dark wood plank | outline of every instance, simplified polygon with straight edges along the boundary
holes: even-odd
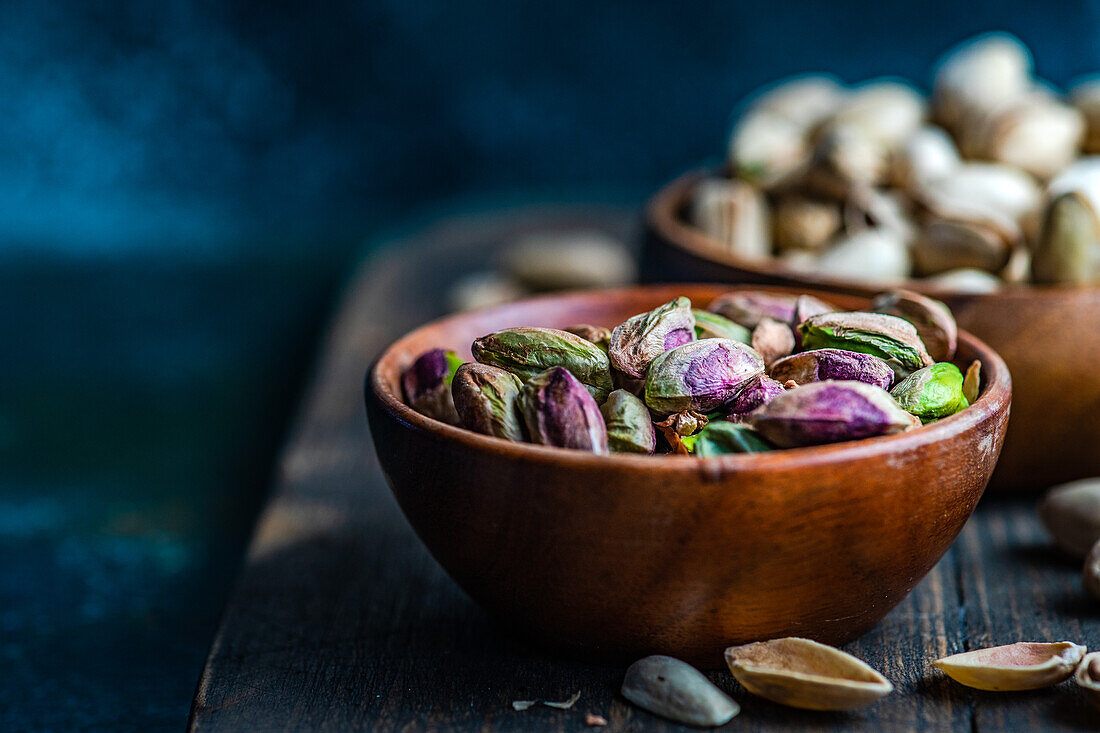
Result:
[[[502,632],[445,576],[408,527],[385,485],[370,444],[361,401],[362,378],[371,356],[398,334],[440,313],[444,284],[487,261],[502,243],[529,229],[594,225],[625,236],[634,218],[625,212],[558,210],[453,220],[398,243],[369,261],[349,286],[346,301],[326,341],[316,377],[279,469],[276,487],[257,527],[248,558],[209,655],[192,707],[192,730],[422,729],[585,730],[584,713],[603,714],[613,730],[685,730],[630,706],[616,694],[623,669],[586,665]],[[1084,600],[1074,566],[1057,560],[1034,522],[1030,501],[988,503],[981,507],[953,548],[920,585],[879,626],[847,649],[883,671],[898,691],[872,708],[845,714],[810,713],[783,708],[747,694],[724,671],[710,676],[740,701],[744,712],[729,725],[740,730],[979,730],[1072,729],[1088,725],[1087,711],[1070,686],[1019,696],[995,695],[963,689],[927,666],[933,658],[964,649],[1028,638],[1098,641],[1097,608]],[[516,713],[510,703],[519,699],[563,700],[579,690],[582,696],[572,711],[539,707]]]

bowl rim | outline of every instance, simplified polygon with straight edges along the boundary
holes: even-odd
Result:
[[[757,453],[724,455],[702,459],[691,455],[614,453],[599,455],[585,451],[517,442],[482,434],[425,416],[409,407],[381,376],[381,366],[395,360],[403,345],[425,330],[464,320],[475,314],[480,316],[514,307],[578,300],[621,298],[640,293],[652,293],[655,301],[675,290],[686,289],[745,290],[811,294],[827,299],[831,297],[859,298],[863,297],[802,288],[747,285],[731,286],[718,283],[677,283],[574,291],[541,295],[491,307],[445,316],[421,325],[395,340],[378,354],[367,371],[365,385],[366,398],[375,400],[388,415],[404,427],[475,450],[496,454],[500,457],[581,469],[598,468],[648,469],[681,472],[724,473],[728,470],[781,470],[793,465],[812,466],[845,462],[874,456],[907,452],[918,447],[955,437],[1000,414],[1008,412],[1011,400],[1011,376],[1002,358],[981,340],[963,330],[958,331],[958,340],[974,352],[981,362],[984,387],[977,400],[964,410],[946,418],[897,434],[815,446],[809,446]]]
[[[765,277],[780,277],[791,283],[797,283],[827,291],[861,295],[893,289],[905,289],[931,296],[976,299],[1003,298],[1024,295],[1028,297],[1063,297],[1067,294],[1094,291],[1094,288],[1063,284],[1007,283],[997,291],[977,292],[942,287],[925,279],[909,278],[893,281],[869,281],[803,272],[790,267],[772,255],[763,261],[747,258],[723,250],[721,244],[701,230],[683,220],[678,214],[692,186],[705,178],[719,176],[726,178],[724,169],[715,167],[697,167],[689,170],[663,185],[646,202],[643,213],[647,227],[659,234],[663,241],[691,255],[711,263],[734,268]]]

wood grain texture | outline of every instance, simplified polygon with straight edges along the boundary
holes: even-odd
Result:
[[[191,728],[198,731],[356,729],[405,730],[585,730],[584,713],[603,714],[613,730],[688,730],[631,707],[617,693],[624,667],[584,665],[555,650],[535,647],[501,630],[450,581],[414,536],[386,486],[370,446],[361,398],[364,367],[385,344],[413,326],[439,314],[441,283],[482,262],[497,244],[528,228],[593,222],[623,233],[630,214],[531,213],[451,222],[406,240],[370,261],[349,286],[346,302],[326,341],[314,383],[280,465],[276,486],[256,529],[249,556],[208,657],[193,704]],[[950,551],[909,596],[868,633],[845,648],[885,673],[898,690],[874,707],[851,713],[811,713],[786,709],[746,694],[726,672],[712,673],[712,679],[742,704],[743,712],[726,727],[731,730],[990,731],[1094,729],[1098,720],[1070,684],[1032,693],[1005,695],[966,690],[928,667],[928,661],[945,654],[1024,638],[1100,645],[1100,606],[1084,598],[1076,562],[1065,562],[1050,547],[1037,524],[1031,501],[986,499]],[[516,699],[564,700],[579,690],[582,696],[572,711],[537,707],[518,713],[510,705]]]

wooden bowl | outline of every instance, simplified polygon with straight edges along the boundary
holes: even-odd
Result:
[[[795,634],[838,645],[860,636],[900,602],[947,550],[980,498],[1000,451],[1009,409],[1011,380],[1001,359],[978,339],[960,333],[960,362],[983,361],[983,392],[973,406],[947,419],[899,435],[826,446],[706,459],[687,456],[596,455],[585,452],[514,443],[443,424],[412,411],[401,400],[400,373],[423,351],[436,347],[453,348],[468,359],[471,341],[503,326],[528,325],[559,327],[582,322],[610,326],[682,294],[704,306],[728,286],[668,285],[547,296],[442,319],[413,331],[389,347],[372,366],[366,385],[367,412],[378,458],[404,514],[429,550],[459,585],[488,611],[524,634],[595,657],[621,659],[659,652],[720,668],[722,650],[729,645]],[[827,296],[845,309],[865,306],[863,299]]]
[[[1100,358],[1100,288],[1018,286],[987,294],[971,294],[949,291],[922,280],[877,284],[797,272],[778,260],[751,261],[724,252],[720,244],[684,220],[691,189],[708,172],[701,170],[687,174],[663,188],[648,202],[645,213],[646,236],[643,249],[642,278],[648,282],[693,281],[786,285],[802,289],[818,289],[867,297],[899,285],[943,300],[953,311],[960,327],[980,337],[1005,359],[1015,384],[1012,421],[998,467],[991,481],[991,490],[1035,491],[1056,483],[1100,474],[1100,378],[1093,376]]]

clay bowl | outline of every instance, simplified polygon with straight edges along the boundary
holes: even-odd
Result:
[[[1011,380],[1001,359],[978,339],[960,333],[959,362],[980,359],[984,366],[983,392],[974,405],[953,417],[899,435],[835,445],[703,460],[687,456],[605,456],[505,441],[447,425],[415,413],[400,400],[399,376],[417,355],[433,347],[451,347],[469,359],[468,345],[477,337],[508,325],[613,325],[681,294],[705,305],[728,286],[674,285],[585,292],[538,298],[439,320],[413,331],[389,347],[373,365],[366,383],[367,414],[379,460],[404,514],[432,554],[468,594],[502,622],[526,636],[592,658],[621,660],[661,652],[718,668],[723,648],[731,644],[796,634],[839,645],[862,635],[904,598],[949,547],[980,498],[999,454],[1009,410]],[[829,296],[839,307],[864,307],[862,299]]]
[[[873,284],[796,272],[777,260],[749,261],[726,253],[717,242],[689,224],[683,218],[691,189],[706,172],[701,170],[684,175],[658,192],[646,205],[642,276],[647,281],[694,281],[786,285],[802,289],[819,289],[867,297],[883,290],[899,286],[928,294],[949,304],[961,327],[981,338],[1004,358],[1015,384],[1012,420],[1002,455],[991,483],[991,490],[1023,492],[1039,490],[1053,484],[1100,474],[1100,378],[1092,377],[1100,360],[1100,289],[1039,286],[1011,287],[991,294],[967,294],[943,290],[921,280]]]

